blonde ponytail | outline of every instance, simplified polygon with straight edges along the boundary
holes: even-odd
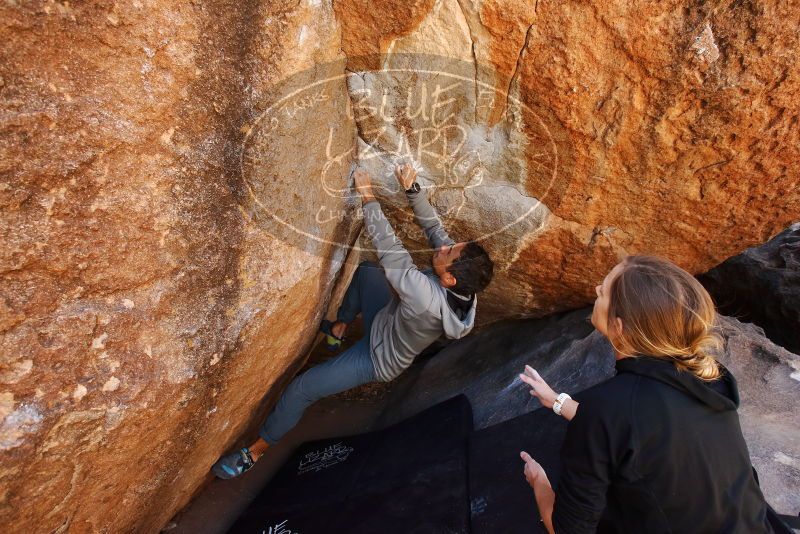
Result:
[[[711,331],[702,336],[692,343],[690,348],[691,352],[691,356],[686,365],[686,369],[704,380],[714,380],[720,376],[720,368],[716,359],[712,354],[722,349],[722,339],[715,331]]]
[[[623,355],[645,355],[672,360],[678,369],[690,372],[703,380],[710,381],[719,378],[721,374],[720,367],[713,354],[722,348],[722,340],[718,333],[716,312],[712,299],[699,282],[687,272],[666,260],[651,256],[630,256],[623,261],[623,268],[611,283],[608,312],[609,322],[618,317],[622,320],[622,331],[615,333],[612,343]]]

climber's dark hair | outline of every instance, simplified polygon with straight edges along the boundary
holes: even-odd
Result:
[[[460,255],[446,270],[456,278],[456,284],[450,289],[454,292],[464,296],[469,296],[485,289],[491,281],[493,272],[493,263],[486,251],[477,242],[469,241],[463,248]]]

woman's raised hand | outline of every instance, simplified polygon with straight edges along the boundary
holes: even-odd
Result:
[[[548,385],[535,369],[526,364],[524,372],[519,375],[521,380],[527,384],[532,388],[530,394],[534,396],[540,401],[542,405],[552,410],[552,408],[557,396],[553,389]]]

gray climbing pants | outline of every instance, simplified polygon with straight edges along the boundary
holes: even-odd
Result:
[[[337,320],[347,323],[351,323],[360,312],[362,316],[364,335],[359,341],[339,355],[295,377],[281,396],[277,404],[260,429],[259,436],[270,444],[276,443],[298,423],[306,408],[319,399],[377,380],[376,374],[370,353],[370,331],[375,315],[391,301],[392,295],[389,284],[380,265],[372,262],[362,262],[357,269],[347,290],[337,314]]]

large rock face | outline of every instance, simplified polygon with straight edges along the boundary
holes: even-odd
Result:
[[[710,5],[673,1],[644,6],[622,2],[523,2],[499,0],[443,0],[409,4],[388,0],[380,11],[368,9],[362,0],[343,0],[334,6],[345,30],[343,47],[351,69],[382,69],[381,75],[351,78],[364,163],[378,170],[411,153],[428,179],[432,198],[458,239],[482,238],[497,260],[501,273],[482,302],[482,321],[510,315],[540,315],[585,304],[608,269],[626,254],[653,253],[669,257],[691,272],[701,272],[748,246],[765,241],[792,221],[800,207],[797,160],[800,155],[800,131],[795,103],[800,95],[800,68],[793,58],[799,47],[800,10],[777,2]],[[396,220],[407,220],[401,194],[386,194]],[[454,59],[444,65],[414,54],[434,54]],[[411,239],[418,235],[407,221],[400,230]],[[430,114],[419,113],[425,95]],[[432,95],[438,86],[444,93],[437,101]],[[415,68],[436,71],[406,75]]]
[[[292,191],[302,192],[304,202],[320,203],[321,182],[310,180],[287,191],[269,173],[282,172],[283,181],[321,172],[325,160],[298,157],[293,140],[262,147],[254,125],[267,106],[271,81],[311,65],[338,59],[340,38],[330,5],[291,6],[273,2],[212,2],[176,4],[143,1],[121,4],[66,3],[2,4],[0,73],[3,111],[0,144],[2,222],[0,320],[2,369],[0,376],[0,525],[19,532],[157,532],[206,477],[211,464],[247,427],[249,420],[263,416],[262,396],[299,367],[346,251],[318,241],[299,248],[270,234],[264,207],[286,206]],[[343,84],[306,122],[305,142],[327,143],[330,124],[338,125],[330,141],[333,147],[354,146],[354,129],[346,114],[348,97]],[[319,227],[319,236],[336,243],[355,240],[358,222],[351,217]],[[271,199],[249,194],[268,180],[278,193]],[[347,177],[345,167],[331,171],[332,179]],[[304,46],[296,45],[302,27]]]
[[[287,378],[298,368],[359,224],[348,182],[354,160],[375,171],[387,211],[410,246],[421,241],[386,170],[402,159],[416,162],[433,201],[458,239],[483,238],[499,265],[496,281],[481,303],[480,321],[546,313],[587,303],[595,283],[626,253],[655,252],[699,272],[780,230],[798,211],[798,191],[797,64],[799,11],[783,4],[733,4],[712,8],[676,1],[635,9],[627,3],[436,0],[421,2],[343,0],[212,2],[174,4],[153,0],[128,3],[5,3],[0,10],[0,51],[2,244],[0,262],[0,523],[28,531],[155,531],[190,497],[217,456],[262,416]],[[424,263],[430,254],[418,245],[414,253]]]

